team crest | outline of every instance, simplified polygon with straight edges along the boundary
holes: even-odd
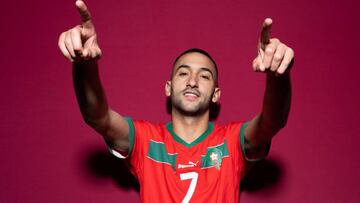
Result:
[[[217,148],[210,148],[212,149],[208,149],[206,156],[208,162],[209,160],[209,163],[211,163],[211,165],[215,166],[217,170],[220,170],[220,168],[222,161],[223,155],[221,151]]]

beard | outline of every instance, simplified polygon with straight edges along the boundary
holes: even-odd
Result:
[[[170,99],[171,99],[172,108],[173,108],[181,114],[185,116],[194,117],[198,117],[204,114],[210,109],[212,94],[209,96],[202,99],[195,104],[187,105],[186,105],[184,100],[182,100],[182,98],[183,92],[178,92],[176,95],[173,90],[170,91],[172,91]]]

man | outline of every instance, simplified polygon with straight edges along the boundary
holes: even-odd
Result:
[[[105,95],[99,79],[97,61],[101,55],[101,51],[97,43],[95,28],[91,20],[90,15],[83,1],[79,0],[75,2],[83,23],[61,34],[59,38],[59,47],[65,57],[73,62],[73,77],[76,94],[80,109],[86,123],[103,136],[111,151],[115,155],[123,158],[128,157],[130,164],[130,169],[139,181],[142,202],[239,202],[239,182],[253,162],[266,156],[268,152],[272,138],[286,123],[289,111],[291,97],[290,74],[294,53],[291,49],[277,39],[270,39],[271,19],[264,20],[258,47],[259,52],[253,63],[254,71],[266,73],[266,90],[262,110],[257,116],[247,123],[236,122],[221,126],[209,122],[210,105],[219,101],[221,91],[217,84],[218,76],[216,63],[207,52],[199,49],[191,49],[181,54],[175,61],[171,78],[165,85],[165,93],[171,100],[171,111],[172,121],[166,125],[124,118],[108,106]]]

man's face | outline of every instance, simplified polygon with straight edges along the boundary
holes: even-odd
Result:
[[[171,97],[172,107],[179,111],[181,113],[190,116],[195,116],[200,115],[208,111],[211,102],[218,102],[220,95],[220,89],[215,86],[216,74],[213,62],[206,56],[200,53],[192,52],[181,56],[175,64],[171,81],[168,81],[166,85],[166,95]]]

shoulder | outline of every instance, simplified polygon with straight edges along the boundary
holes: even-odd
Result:
[[[157,123],[145,120],[138,119],[134,119],[130,118],[127,120],[131,121],[129,123],[133,125],[136,129],[143,130],[160,129],[165,128],[165,124],[161,123]]]
[[[246,123],[242,121],[234,121],[224,124],[215,124],[214,130],[214,134],[217,136],[223,137],[229,142],[233,143],[240,144],[241,133],[242,135],[244,131],[245,126],[246,128]]]
[[[232,121],[234,122],[230,122],[225,124],[214,124],[214,131],[219,132],[239,132],[240,128],[242,127],[245,122],[241,121]]]
[[[133,126],[134,132],[135,135],[146,136],[155,137],[159,136],[163,136],[166,132],[166,124],[162,123],[157,123],[145,120],[131,119],[129,123],[129,124]]]

